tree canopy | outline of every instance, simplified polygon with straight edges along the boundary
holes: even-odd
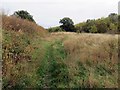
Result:
[[[73,20],[68,17],[64,17],[66,18],[61,19],[59,23],[63,24],[59,27],[65,30],[66,31],[74,32],[75,31],[74,22],[72,21]]]
[[[120,23],[118,22],[120,21],[118,15],[116,13],[112,13],[108,15],[109,16],[105,18],[103,17],[98,19],[94,19],[92,20],[88,19],[86,22],[80,23],[76,25],[77,31],[81,32],[92,33],[118,33],[119,31],[120,26],[119,28],[120,24],[119,26]]]
[[[30,21],[35,22],[35,20],[34,20],[32,15],[30,15],[27,11],[21,10],[19,11],[15,11],[13,15],[22,19],[26,19]]]

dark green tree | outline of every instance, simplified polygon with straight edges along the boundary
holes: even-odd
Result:
[[[91,25],[91,28],[89,32],[92,33],[97,33],[98,31],[97,32],[97,28],[94,24],[92,27]]]
[[[89,18],[86,22],[86,23],[83,27],[83,31],[89,33],[91,29],[92,26],[95,25],[95,20],[91,20]]]
[[[21,10],[19,11],[15,11],[13,15],[17,17],[22,19],[26,19],[30,21],[35,22],[35,20],[34,20],[32,15],[30,15],[27,11]]]
[[[63,24],[59,27],[61,28],[68,32],[68,31],[73,32],[77,31],[75,29],[74,22],[72,21],[73,20],[67,17],[66,17],[62,19],[61,19],[59,23]]]
[[[106,33],[108,29],[107,24],[103,22],[99,23],[98,22],[97,27],[98,33]]]
[[[107,17],[109,17],[112,23],[114,23],[118,21],[118,15],[116,13],[112,13]]]

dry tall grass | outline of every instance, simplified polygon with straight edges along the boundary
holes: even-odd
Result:
[[[40,35],[41,36],[45,36],[47,32],[43,27],[37,25],[36,23],[28,21],[29,20],[24,20],[19,18],[13,17],[15,16],[10,16],[2,15],[2,27],[4,30],[8,30],[17,31],[19,33],[25,33],[29,35],[33,35],[34,33]]]
[[[118,86],[117,80],[118,78],[118,66],[117,68],[118,60],[118,35],[102,34],[89,34],[83,33],[79,34],[75,33],[65,32],[47,34],[47,33],[43,28],[32,22],[31,22],[10,16],[3,16],[3,39],[3,58],[3,73],[4,87],[21,87],[21,86],[29,88],[34,87],[36,87],[40,85],[44,85],[44,83],[38,83],[40,78],[44,79],[45,78],[39,77],[38,77],[36,73],[41,64],[43,64],[43,73],[46,69],[48,70],[50,65],[49,64],[50,62],[46,64],[47,63],[40,63],[41,61],[45,62],[55,60],[57,62],[64,56],[63,62],[65,63],[69,72],[69,73],[68,77],[72,80],[69,82],[69,86],[72,87],[79,86],[84,87],[96,87],[117,88]],[[60,71],[55,74],[61,73],[65,73]],[[50,79],[51,82],[52,79],[56,78],[54,77]],[[45,80],[45,84],[49,82]],[[57,71],[59,69],[53,68]],[[43,38],[40,38],[44,36],[47,36]],[[64,52],[65,56],[64,54],[63,56],[63,51],[66,51]],[[57,77],[59,78],[63,77],[61,76],[62,77]],[[29,37],[32,36],[32,38]],[[51,60],[46,60],[49,59]]]
[[[80,82],[85,84],[86,86],[87,82],[90,86],[90,87],[99,86],[99,80],[102,80],[103,78],[103,86],[104,84],[106,88],[111,88],[118,87],[117,78],[118,80],[118,66],[117,68],[118,62],[118,35],[102,34],[91,34],[81,33],[83,34],[71,33],[60,32],[56,33],[52,33],[51,38],[53,41],[53,38],[60,39],[60,37],[63,41],[64,48],[67,53],[66,63],[68,66],[70,71],[70,75],[73,79],[78,72],[78,70],[76,64],[79,62],[83,63],[83,64],[89,71],[89,77],[88,81],[85,82],[81,81]],[[96,76],[95,74],[97,66],[101,65],[102,65],[107,68],[110,73],[112,73],[112,75],[110,76],[104,76],[102,77],[98,75],[96,79],[95,76]],[[112,85],[110,81],[109,83],[109,78],[111,78],[114,77],[115,82],[116,83]],[[92,63],[92,66],[90,67],[85,63]],[[99,67],[102,68],[101,66]],[[50,38],[49,39],[50,41]]]

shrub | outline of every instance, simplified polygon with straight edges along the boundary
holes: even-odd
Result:
[[[51,27],[53,28],[49,28],[48,31],[51,32],[58,32],[65,31],[59,27]]]

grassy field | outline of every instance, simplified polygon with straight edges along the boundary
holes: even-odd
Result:
[[[70,87],[108,87],[117,87],[118,71],[118,35],[102,34],[88,34],[82,33],[84,34],[71,33],[61,32],[59,33],[52,33],[52,34],[48,39],[48,41],[51,37],[52,42],[54,39],[61,40],[63,46],[66,53],[66,57],[64,60],[64,61],[67,66],[69,70],[69,74],[73,81],[72,81],[69,83]],[[55,48],[54,45],[53,47]]]
[[[3,48],[3,52],[2,56],[3,60],[3,87],[4,89],[9,88],[15,88],[19,89],[30,88],[118,88],[118,35],[102,34],[93,34],[79,33],[81,34],[75,33],[65,32],[49,33],[42,28],[32,24],[34,27],[30,30],[35,29],[35,31],[27,31],[32,27],[27,23],[28,25],[20,30],[21,31],[8,30],[7,28],[3,28],[3,39],[2,44]],[[7,26],[6,24],[3,26]]]

